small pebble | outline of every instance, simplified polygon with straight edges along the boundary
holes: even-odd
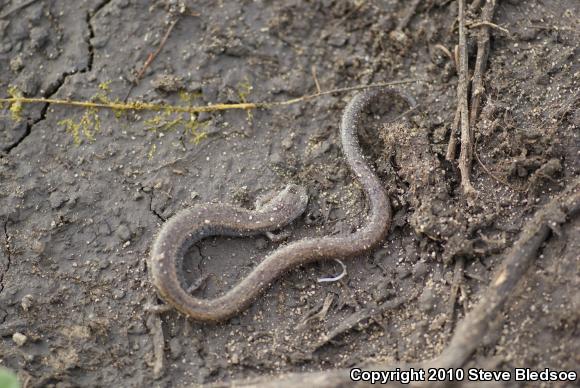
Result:
[[[131,237],[131,233],[130,230],[127,225],[123,224],[120,224],[116,230],[115,235],[123,242],[129,241]]]
[[[21,301],[21,306],[24,311],[27,311],[32,307],[34,299],[32,295],[30,294],[28,294],[24,296]]]
[[[12,340],[20,347],[24,345],[27,341],[28,337],[23,334],[18,332],[15,332],[12,337]]]
[[[123,290],[118,289],[114,290],[112,294],[112,298],[115,300],[120,300],[124,298],[125,296],[125,291]]]

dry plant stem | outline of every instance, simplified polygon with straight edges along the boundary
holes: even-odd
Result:
[[[170,25],[157,48],[155,52],[149,54],[144,64],[137,75],[135,82],[132,84],[123,101],[126,101],[134,88],[138,85],[144,74],[147,69],[159,54],[165,45],[172,31],[179,20],[180,19],[175,19]]]
[[[454,314],[455,307],[458,293],[464,279],[464,271],[465,261],[463,257],[460,257],[455,260],[454,272],[450,295],[448,301],[448,307],[447,328],[449,332],[451,332]]]
[[[147,69],[153,61],[159,54],[166,43],[172,31],[176,25],[179,19],[175,19],[170,25],[162,39],[156,51],[150,54],[147,59],[137,76],[136,84],[138,84]]]
[[[537,255],[538,250],[550,234],[551,230],[580,214],[580,178],[577,178],[560,194],[543,206],[526,225],[519,238],[507,254],[489,287],[479,301],[459,324],[449,344],[438,357],[415,364],[375,364],[362,366],[368,370],[393,370],[398,367],[403,369],[411,367],[418,368],[458,368],[464,365],[479,345],[489,329],[489,323],[493,321],[515,289]],[[350,380],[348,368],[321,372],[291,374],[275,379],[271,377],[245,381],[239,381],[226,384],[215,384],[212,386],[242,386],[296,388],[305,386],[332,387],[371,386],[365,383],[355,383]],[[389,387],[400,386],[396,384],[388,384]]]
[[[461,174],[461,184],[464,194],[471,195],[475,191],[470,182],[470,171],[473,149],[473,134],[469,125],[468,92],[468,68],[465,21],[465,0],[458,0],[459,16],[459,72],[458,95],[458,104],[461,115],[461,146],[459,162],[459,167]]]
[[[486,21],[480,21],[482,22],[477,22],[469,24],[467,27],[471,29],[484,26],[492,28],[502,32],[507,35],[509,35],[509,30],[496,24]]]
[[[31,104],[37,103],[72,106],[78,107],[89,108],[106,109],[120,111],[159,111],[175,113],[189,113],[212,112],[226,110],[240,110],[269,109],[280,106],[285,106],[310,100],[325,95],[375,88],[381,88],[391,86],[419,82],[423,80],[410,79],[385,83],[380,83],[335,89],[319,93],[304,96],[284,101],[274,102],[241,103],[229,104],[223,104],[219,103],[205,106],[181,106],[135,102],[129,102],[125,103],[117,102],[101,103],[86,101],[78,101],[59,99],[19,97],[4,98],[0,98],[0,103],[6,103],[10,104],[14,103]]]
[[[450,161],[455,160],[456,156],[456,152],[457,136],[456,132],[459,126],[460,119],[461,115],[460,107],[457,107],[454,119],[452,126],[450,130],[450,136],[446,156],[446,160]]]
[[[316,66],[314,65],[312,65],[311,70],[313,79],[315,83],[317,93],[321,93],[322,91],[317,77],[317,73]]]
[[[165,341],[162,326],[161,316],[155,312],[151,312],[146,322],[151,334],[153,351],[153,375],[155,379],[162,377],[164,369],[164,353]],[[153,305],[154,301],[152,297],[149,304]]]
[[[503,307],[507,299],[512,293],[536,256],[537,252],[552,230],[580,213],[580,178],[577,178],[565,191],[553,199],[535,214],[531,221],[527,223],[519,238],[503,261],[500,268],[490,286],[481,299],[458,326],[448,346],[431,364],[440,367],[461,366],[473,352],[487,331],[489,324]]]
[[[457,64],[455,63],[455,59],[453,55],[446,47],[441,44],[436,44],[434,47],[434,49],[438,49],[442,51],[452,62],[454,62],[456,68],[457,68]]]
[[[489,27],[486,23],[491,23],[496,6],[496,0],[487,0],[482,10],[480,25],[477,36],[477,56],[474,71],[472,85],[470,124],[471,128],[473,128],[477,119],[478,114],[481,101],[481,97],[484,91],[483,82],[483,76],[486,70],[490,47],[490,40]]]

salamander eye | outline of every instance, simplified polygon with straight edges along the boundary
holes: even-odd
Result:
[[[292,194],[297,194],[297,190],[296,186],[292,186],[289,188],[289,192]]]

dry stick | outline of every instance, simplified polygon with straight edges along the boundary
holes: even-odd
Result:
[[[457,67],[457,63],[455,63],[455,60],[454,56],[453,55],[446,47],[441,44],[436,44],[434,47],[434,49],[438,49],[442,51],[450,60],[456,64],[455,65],[456,69]]]
[[[472,195],[475,191],[470,181],[470,168],[472,159],[473,147],[473,134],[471,130],[469,121],[468,96],[468,73],[467,50],[466,39],[465,16],[465,0],[458,0],[459,16],[459,71],[458,94],[458,104],[461,115],[461,145],[459,161],[459,167],[461,174],[461,185],[465,195]]]
[[[349,331],[359,324],[362,321],[368,319],[375,319],[386,311],[396,309],[405,304],[411,298],[405,297],[399,297],[384,302],[379,305],[375,305],[367,306],[349,316],[342,321],[319,341],[320,342],[314,344],[314,349],[317,349],[323,346],[338,336]]]
[[[475,22],[468,25],[466,26],[471,29],[483,26],[489,27],[497,30],[502,32],[507,35],[511,34],[510,33],[509,30],[505,28],[491,22],[485,21],[481,21],[479,22]]]
[[[322,90],[321,89],[317,76],[317,70],[315,65],[312,65],[311,68],[312,76],[316,87],[317,93],[321,93]]]
[[[455,160],[456,156],[457,130],[459,126],[461,115],[461,111],[460,106],[458,103],[452,126],[450,130],[450,134],[448,146],[446,156],[446,160],[450,161]],[[459,73],[459,65],[458,44],[454,48],[454,52],[453,56],[449,51],[449,54],[453,61],[455,66],[456,72]]]
[[[155,379],[162,377],[164,369],[164,351],[165,343],[160,314],[153,312],[151,312],[148,317],[146,323],[150,331],[152,337],[153,357],[153,375]],[[154,301],[150,299],[149,303],[153,306]]]
[[[177,23],[181,19],[177,18],[171,23],[162,39],[155,52],[149,54],[144,64],[138,73],[135,82],[132,84],[123,101],[126,101],[134,88],[138,85],[144,74],[147,69],[159,54],[165,45],[172,31]]]
[[[477,56],[474,71],[472,85],[470,125],[473,128],[477,119],[482,95],[484,91],[483,82],[483,76],[486,70],[490,47],[490,40],[489,27],[486,23],[491,23],[494,13],[496,5],[496,0],[487,0],[482,10],[480,25],[477,37]]]
[[[543,206],[526,225],[519,238],[510,250],[485,293],[479,301],[459,324],[449,344],[438,357],[415,364],[400,364],[396,365],[376,364],[362,366],[366,370],[394,370],[398,367],[403,369],[411,367],[418,368],[459,368],[463,366],[482,341],[490,326],[516,288],[520,281],[535,258],[540,247],[550,234],[550,230],[556,230],[561,225],[580,214],[580,178],[577,178],[560,194]],[[243,386],[248,385],[264,388],[268,387],[295,388],[306,386],[329,387],[346,386],[371,386],[370,383],[354,383],[350,378],[350,369],[339,369],[328,371],[308,373],[289,374],[275,379],[271,377],[213,385],[221,387],[226,386]],[[395,383],[386,386],[400,386]]]
[[[456,132],[459,126],[460,119],[461,115],[461,111],[458,105],[455,115],[453,123],[450,132],[450,136],[446,156],[446,160],[450,161],[455,160],[456,156],[456,150],[457,136]]]
[[[459,289],[463,282],[464,278],[464,271],[465,261],[463,257],[458,257],[455,261],[454,273],[451,288],[451,290],[448,301],[448,306],[447,329],[447,333],[451,333],[453,325],[452,326],[453,321],[455,306]]]
[[[508,298],[513,292],[519,282],[536,256],[539,248],[548,237],[551,230],[556,230],[559,226],[580,213],[580,178],[576,178],[566,190],[553,199],[535,214],[531,221],[527,223],[519,238],[503,261],[500,268],[482,299],[478,303],[458,326],[449,345],[432,363],[438,367],[457,366],[464,363],[473,352],[487,331],[489,325],[500,311]]]
[[[36,98],[20,97],[0,98],[0,103],[6,103],[10,104],[15,103],[29,104],[36,103],[47,103],[57,105],[64,105],[88,108],[95,108],[122,111],[160,111],[176,113],[191,113],[210,112],[226,110],[238,110],[269,109],[275,107],[289,105],[310,100],[321,96],[338,93],[342,93],[372,88],[377,88],[425,81],[417,79],[402,80],[384,83],[380,83],[335,89],[283,101],[266,102],[246,103],[224,104],[220,103],[204,106],[180,106],[161,104],[157,104],[138,102],[118,103],[114,102],[104,103],[100,103],[85,101],[78,101],[59,99]]]

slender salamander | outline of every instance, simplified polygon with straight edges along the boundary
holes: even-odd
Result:
[[[162,299],[191,318],[201,321],[222,321],[242,311],[283,273],[297,266],[316,261],[356,256],[379,244],[385,237],[390,227],[391,211],[389,200],[380,182],[362,155],[357,136],[357,130],[361,123],[363,110],[384,94],[399,95],[411,106],[416,105],[412,98],[394,89],[375,89],[360,93],[353,98],[344,109],[340,127],[342,148],[348,165],[362,186],[369,203],[367,222],[354,233],[344,236],[331,236],[303,239],[280,247],[271,253],[242,280],[223,295],[212,299],[201,299],[188,294],[182,287],[178,277],[177,264],[191,246],[202,239],[211,236],[250,236],[278,229],[290,223],[304,212],[308,199],[305,188],[291,184],[263,206],[255,210],[249,210],[226,204],[203,204],[179,211],[163,225],[153,244],[150,255],[150,266],[152,281]]]

